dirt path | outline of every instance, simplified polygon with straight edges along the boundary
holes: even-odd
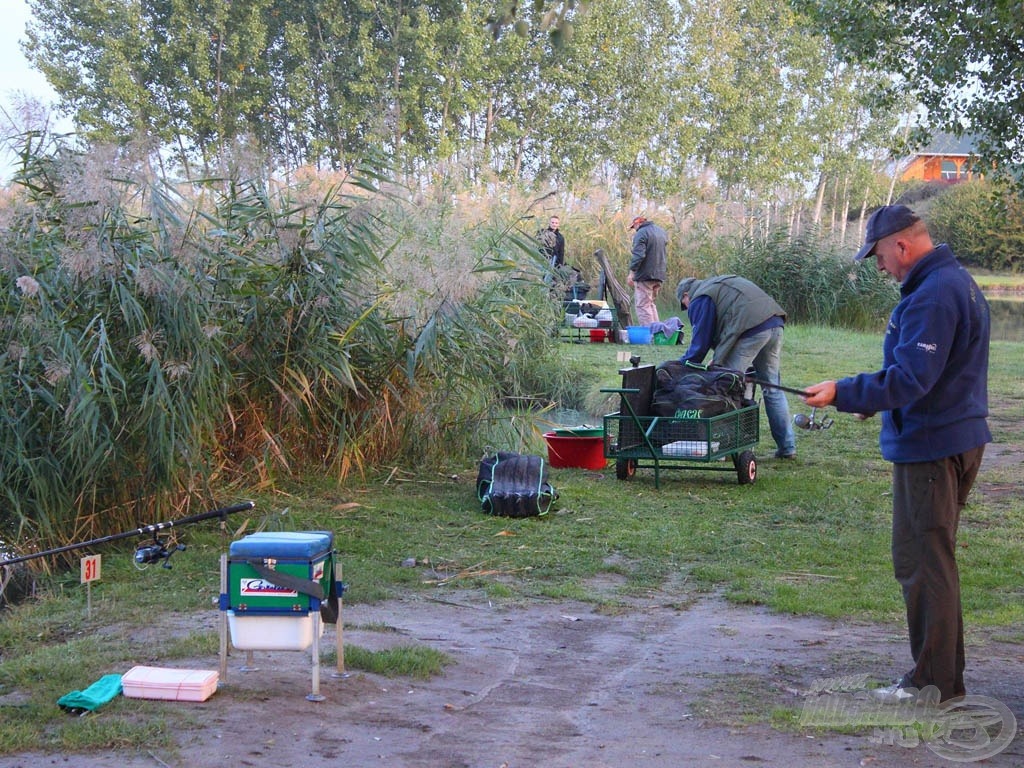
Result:
[[[847,734],[788,725],[776,729],[763,724],[766,711],[805,712],[811,688],[822,681],[839,677],[877,682],[905,667],[908,651],[900,629],[791,617],[702,597],[686,604],[669,595],[655,596],[613,616],[589,604],[537,601],[521,607],[498,607],[477,596],[458,593],[449,601],[414,599],[344,609],[345,642],[373,649],[403,644],[429,645],[454,659],[444,674],[427,681],[392,679],[356,672],[343,679],[331,678],[332,666],[322,668],[321,689],[326,701],[307,702],[311,681],[308,652],[258,652],[260,671],[240,672],[245,654],[233,651],[227,681],[205,704],[161,703],[156,706],[191,708],[197,727],[178,736],[179,754],[120,753],[95,757],[36,755],[0,758],[0,767],[134,768],[240,766],[284,768],[302,765],[407,768],[611,768],[703,766],[781,766],[785,768],[956,766],[927,745],[909,747],[883,743],[884,732]],[[975,636],[968,641],[968,691],[1000,700],[1024,725],[1023,654],[1021,647]],[[1016,767],[1024,763],[1024,742],[1020,735],[1005,749],[981,765]],[[334,645],[333,629],[328,629],[323,644]],[[216,658],[199,662],[215,670]]]

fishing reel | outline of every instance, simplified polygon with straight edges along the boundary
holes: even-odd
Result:
[[[161,562],[163,568],[171,569],[170,558],[175,552],[187,550],[185,545],[174,543],[172,547],[166,541],[154,536],[152,542],[138,546],[133,557],[137,568],[141,569],[153,563]]]
[[[834,419],[827,417],[817,420],[816,417],[816,408],[812,408],[810,414],[795,414],[793,418],[794,426],[801,429],[808,430],[826,430],[833,426]]]

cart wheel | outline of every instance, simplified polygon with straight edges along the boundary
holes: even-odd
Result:
[[[734,462],[737,472],[739,485],[755,483],[757,476],[757,464],[755,456],[752,451],[744,451],[734,456]]]
[[[636,472],[636,462],[632,459],[616,460],[616,477],[620,480],[627,480],[632,478]]]

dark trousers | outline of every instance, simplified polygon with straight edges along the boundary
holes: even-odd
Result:
[[[893,465],[893,509],[892,554],[895,578],[901,584],[906,610],[911,651],[915,666],[904,678],[904,684],[920,689],[932,684],[939,689],[942,701],[965,694],[963,675],[965,663],[964,638],[959,578],[956,560],[956,539],[960,515],[979,470],[984,451],[984,446],[937,461]]]

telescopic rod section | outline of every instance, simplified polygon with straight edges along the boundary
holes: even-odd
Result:
[[[804,397],[810,396],[808,392],[804,390],[785,386],[762,380],[746,373],[744,381],[752,382],[763,388],[771,388],[779,390]]]

